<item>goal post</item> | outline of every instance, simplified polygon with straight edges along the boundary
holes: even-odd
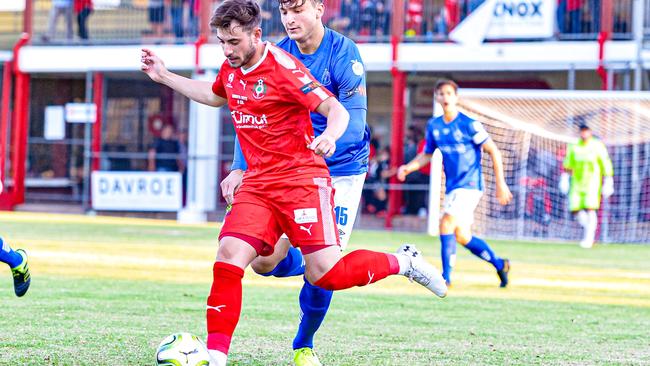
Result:
[[[582,230],[569,212],[567,198],[559,192],[558,186],[567,144],[577,141],[579,123],[587,123],[593,131],[606,145],[614,165],[615,194],[607,200],[603,200],[599,214],[599,240],[606,242],[650,242],[650,93],[632,92],[519,90],[462,89],[459,93],[459,109],[482,123],[502,153],[506,180],[513,194],[513,201],[507,206],[500,206],[496,199],[493,167],[489,155],[482,154],[482,168],[485,186],[484,195],[475,212],[473,231],[480,235],[516,239],[561,240],[579,240]],[[432,164],[430,203],[428,233],[436,236],[441,203],[444,199],[444,175],[441,168]]]

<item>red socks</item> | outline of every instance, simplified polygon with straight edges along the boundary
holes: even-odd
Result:
[[[220,262],[216,262],[213,267],[213,282],[210,294],[207,300],[207,348],[227,354],[231,341],[232,336],[239,320],[242,302],[242,279],[245,271],[236,266],[229,264]]]
[[[373,283],[393,274],[397,274],[399,270],[399,265],[397,259],[394,255],[366,250],[356,250],[346,255],[342,258],[320,279],[314,284],[326,290],[340,290],[350,288],[356,286],[364,286]]]

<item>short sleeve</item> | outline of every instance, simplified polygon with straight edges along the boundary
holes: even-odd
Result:
[[[433,131],[433,119],[432,119],[428,121],[425,139],[425,143],[424,152],[427,154],[433,154],[433,153],[437,147],[434,136]]]
[[[311,111],[315,111],[321,103],[333,95],[313,77],[305,67],[301,63],[296,69],[290,70],[282,70],[282,75],[286,82],[284,89],[290,98],[291,99],[297,101],[306,107]]]
[[[479,121],[472,121],[469,127],[469,132],[472,139],[473,143],[477,145],[481,145],[486,142],[489,137],[487,132]]]
[[[332,69],[333,79],[338,85],[338,99],[347,110],[358,108],[367,109],[367,98],[365,68],[357,47],[351,41],[344,43]]]
[[[214,94],[218,96],[223,98],[227,98],[227,96],[224,85],[222,76],[224,73],[224,68],[222,67],[219,71],[217,75],[215,80],[212,85],[212,90]]]

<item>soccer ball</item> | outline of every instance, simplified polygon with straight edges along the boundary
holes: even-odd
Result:
[[[192,334],[183,332],[170,335],[163,340],[158,347],[156,355],[157,365],[176,366],[209,366],[210,362],[210,357],[207,348],[202,340]]]

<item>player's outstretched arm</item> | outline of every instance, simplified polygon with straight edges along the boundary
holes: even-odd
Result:
[[[347,111],[335,97],[329,97],[322,102],[315,111],[327,117],[327,126],[323,133],[314,139],[309,148],[313,150],[317,154],[325,157],[329,157],[333,155],[336,149],[336,140],[341,137],[347,128],[349,121],[349,114]]]
[[[423,166],[427,164],[431,159],[432,154],[429,154],[424,152],[419,154],[412,160],[406,164],[402,165],[398,168],[397,175],[398,180],[404,181],[407,175],[419,169]]]
[[[506,205],[512,200],[512,194],[509,189],[505,180],[502,157],[500,152],[493,140],[489,137],[488,140],[483,143],[482,147],[484,151],[490,155],[493,163],[494,172],[496,183],[496,193],[497,199],[501,205]]]
[[[219,107],[225,105],[227,100],[216,95],[212,91],[212,82],[204,81],[190,79],[171,72],[165,67],[164,63],[153,51],[143,48],[141,55],[141,70],[146,74],[154,81],[165,85],[193,100],[197,102],[215,107]]]

